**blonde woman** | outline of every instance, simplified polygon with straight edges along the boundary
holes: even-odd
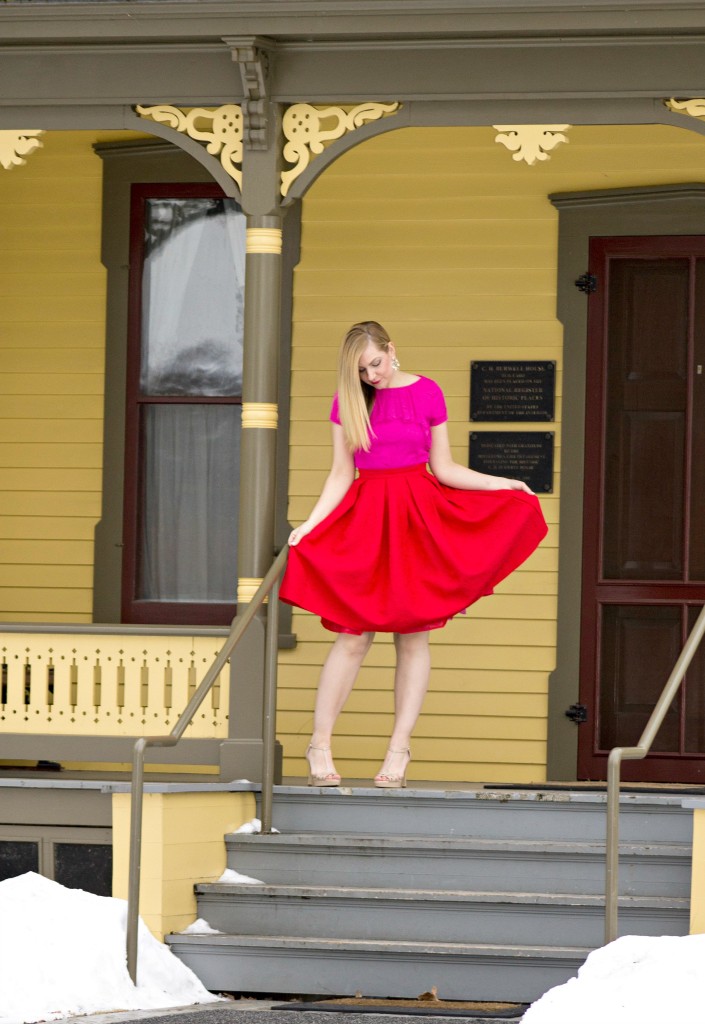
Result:
[[[312,738],[306,753],[309,764],[309,785],[331,787],[341,783],[330,752],[333,730],[376,632],[393,632],[396,651],[394,690],[394,725],[387,753],[373,784],[383,789],[405,786],[411,738],[428,685],[430,671],[429,630],[441,627],[483,595],[491,594],[495,585],[526,559],[545,535],[546,527],[537,499],[523,481],[485,475],[454,462],[450,450],[445,402],[441,389],[432,379],[402,371],[389,335],[378,322],[357,323],[346,333],[338,359],[338,389],[331,411],[333,446],[332,466],[320,496],[307,520],[291,532],[289,562],[281,590],[282,599],[320,615],[323,626],[338,634],[323,666],[317,693]]]

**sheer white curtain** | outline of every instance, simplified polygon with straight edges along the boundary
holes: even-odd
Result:
[[[215,602],[235,602],[237,571],[237,526],[241,411],[239,404],[199,403],[198,397],[235,396],[241,394],[244,278],[244,216],[225,200],[151,200],[146,227],[150,248],[143,264],[141,395],[176,397],[175,403],[143,402],[141,424],[142,452],[138,597],[148,600]]]

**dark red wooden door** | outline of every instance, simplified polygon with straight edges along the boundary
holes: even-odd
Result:
[[[585,503],[580,700],[588,709],[588,722],[580,726],[578,776],[583,779],[604,779],[610,747],[636,744],[705,598],[705,236],[592,238],[590,249],[590,271],[597,279],[597,290],[589,297],[585,482]],[[624,762],[623,777],[631,780],[705,782],[705,649],[691,667],[680,696],[662,726],[650,756],[643,762]]]

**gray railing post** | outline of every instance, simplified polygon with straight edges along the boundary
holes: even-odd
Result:
[[[286,564],[288,549],[286,545],[276,558],[244,612],[234,620],[228,637],[168,736],[141,737],[135,742],[132,767],[127,921],[126,926],[126,951],[128,971],[134,984],[137,980],[140,877],[145,755],[148,747],[167,747],[176,745],[191,722],[195,714],[224,667],[230,655],[268,595],[272,591],[267,624],[267,646],[265,670],[265,719],[263,731],[263,807],[268,806],[269,824],[267,831],[271,830],[271,813],[276,696],[276,678],[278,631],[278,582]]]
[[[705,633],[705,606],[703,606],[657,702],[636,747],[616,747],[609,753],[608,764],[605,889],[605,944],[613,941],[618,936],[619,854],[619,807],[621,764],[623,760],[636,760],[645,758],[649,752],[667,713],[680,687],[683,679]]]

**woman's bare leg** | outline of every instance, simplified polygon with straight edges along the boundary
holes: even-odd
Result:
[[[430,652],[428,631],[410,634],[395,634],[394,639],[397,655],[395,678],[395,713],[394,728],[390,739],[388,752],[376,781],[402,782],[408,764],[411,735],[418,719],[428,687],[430,672]]]
[[[336,721],[350,694],[365,656],[374,638],[374,633],[365,633],[358,635],[340,633],[337,637],[330,650],[322,669],[316,699],[313,729],[309,759],[312,771],[319,775],[335,771],[330,750],[333,730]]]

